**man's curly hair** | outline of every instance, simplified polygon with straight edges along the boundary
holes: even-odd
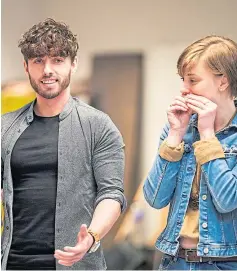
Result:
[[[49,18],[35,25],[26,32],[19,41],[18,48],[19,46],[26,62],[28,62],[28,58],[29,59],[41,56],[55,56],[70,57],[73,63],[77,53],[79,46],[75,35],[69,30],[68,26],[63,23],[56,21],[50,18]]]

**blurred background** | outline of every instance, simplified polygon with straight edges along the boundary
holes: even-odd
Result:
[[[77,96],[89,104],[107,113],[122,133],[126,146],[125,193],[128,200],[128,209],[103,241],[108,269],[125,269],[129,270],[157,268],[161,256],[159,252],[155,253],[154,243],[157,237],[165,226],[168,208],[161,210],[154,210],[145,203],[142,191],[142,184],[153,163],[157,150],[160,132],[166,121],[166,109],[174,97],[179,93],[181,82],[176,70],[176,62],[183,49],[192,42],[210,34],[214,34],[227,36],[237,41],[236,19],[237,9],[237,0],[231,0],[121,0],[39,0],[2,0],[1,13],[2,52],[1,65],[2,90],[1,94],[2,108],[2,113],[14,110],[34,99],[34,95],[23,69],[23,58],[17,45],[19,39],[23,33],[36,23],[49,17],[59,21],[65,22],[78,37],[80,47],[79,52],[79,68],[72,81],[71,90],[73,96]]]

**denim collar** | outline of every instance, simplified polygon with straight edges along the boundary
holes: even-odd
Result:
[[[222,129],[221,131],[227,130],[228,129],[232,127],[233,127],[237,128],[237,113],[234,118],[230,124]],[[198,114],[194,113],[196,114],[193,114],[190,121],[190,125],[191,125],[197,128],[198,124]],[[237,110],[237,100],[234,100],[235,106]]]

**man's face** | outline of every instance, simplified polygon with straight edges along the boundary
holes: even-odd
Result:
[[[42,57],[38,57],[34,58],[28,60],[28,64],[24,62],[25,69],[29,77],[30,82],[32,87],[36,92],[40,96],[47,99],[52,99],[60,95],[63,91],[67,89],[70,83],[71,73],[75,70],[76,66],[77,59],[76,58],[72,64],[70,57],[66,57],[66,58],[58,56],[46,56]]]

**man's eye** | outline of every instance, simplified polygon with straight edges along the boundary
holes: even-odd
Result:
[[[63,61],[63,59],[56,58],[54,61],[56,62],[54,63],[62,63]]]
[[[37,64],[42,63],[42,59],[35,59],[34,62],[35,63]]]

